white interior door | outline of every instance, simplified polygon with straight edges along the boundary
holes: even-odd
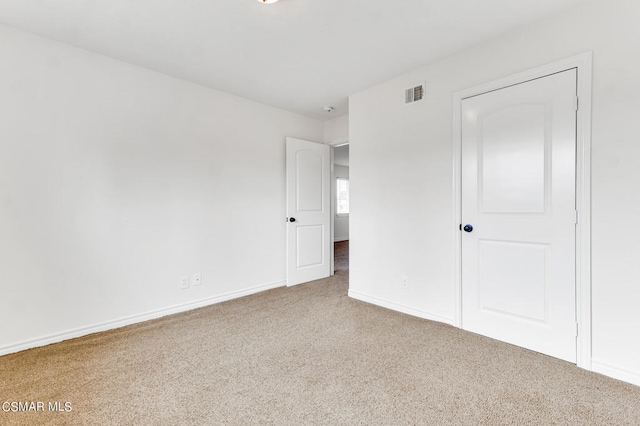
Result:
[[[331,214],[330,191],[330,146],[292,138],[286,138],[287,218],[287,285],[292,285],[328,277],[331,270],[331,235],[330,222]]]
[[[466,99],[462,103],[462,226],[469,225],[462,233],[462,325],[464,329],[573,362],[576,358],[575,226],[576,222],[575,185],[576,121],[576,69],[566,71]]]

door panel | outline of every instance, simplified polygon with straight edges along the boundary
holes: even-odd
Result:
[[[575,263],[575,186],[576,70],[563,72],[462,100],[462,223],[474,225],[472,232],[462,232],[462,316],[464,329],[574,362],[576,358]]]
[[[325,256],[323,254],[325,245],[323,242],[324,226],[320,225],[315,225],[303,226],[299,225],[296,227],[298,252],[296,262],[297,268],[305,268],[313,266],[321,265]]]
[[[330,149],[327,145],[291,138],[286,138],[287,202],[287,285],[293,285],[327,277],[330,275],[330,208]]]
[[[548,245],[544,244],[526,244],[514,242],[479,240],[478,252],[479,258],[479,309],[493,312],[509,316],[513,316],[538,321],[545,321],[547,306],[545,286],[547,279],[545,271],[547,264],[546,258]]]
[[[296,211],[319,212],[323,211],[323,172],[323,159],[321,154],[310,150],[296,151],[296,175],[297,183],[296,187],[297,207]]]
[[[548,139],[545,134],[545,104],[523,104],[488,113],[478,118],[479,132],[479,166],[482,170],[480,183],[482,197],[480,201],[483,213],[543,213],[545,209],[545,181],[548,174],[545,165],[545,153]],[[515,140],[520,141],[516,144],[510,142]]]

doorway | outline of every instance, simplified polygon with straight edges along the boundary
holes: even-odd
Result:
[[[454,157],[456,269],[456,326],[573,362],[584,368],[591,369],[590,254],[590,141],[591,53],[586,53],[454,94]]]
[[[572,362],[576,360],[575,275],[575,142],[576,112],[574,106],[577,72],[573,69],[464,99],[462,107],[462,328]]]
[[[331,149],[324,144],[288,137],[286,141],[286,198],[287,287],[328,277],[332,274],[333,253],[331,226],[332,219],[331,208]]]
[[[334,273],[344,272],[348,273],[349,263],[349,223],[350,203],[349,158],[349,143],[345,143],[332,146],[333,158],[333,173],[332,177],[333,183],[333,231],[334,253]]]

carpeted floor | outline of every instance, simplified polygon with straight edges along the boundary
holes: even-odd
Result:
[[[0,424],[157,425],[232,425],[255,424],[296,425],[437,425],[441,424],[568,425],[640,425],[640,388],[580,369],[568,363],[440,324],[397,313],[347,298],[348,243],[337,246],[336,276],[291,288],[283,288],[141,324],[0,357],[0,401],[71,401],[71,413],[30,412],[14,413],[0,412]]]
[[[334,243],[334,272],[338,273],[339,272],[343,273],[348,276],[345,277],[348,281],[349,261],[349,241],[343,241]]]

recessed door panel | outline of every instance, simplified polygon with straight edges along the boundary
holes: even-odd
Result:
[[[296,152],[296,172],[297,186],[296,190],[297,194],[297,211],[318,212],[323,211],[323,157],[319,154],[315,152],[306,150]]]
[[[479,152],[480,182],[482,211],[486,213],[543,213],[545,209],[545,183],[548,170],[545,159],[546,148],[545,115],[545,104],[525,104],[510,106],[479,116]]]
[[[297,234],[297,243],[299,248],[297,256],[297,268],[305,268],[319,265],[323,263],[323,253],[324,249],[323,238],[323,232],[324,230],[322,225],[315,225],[311,226],[299,226],[296,228]]]
[[[566,71],[462,100],[462,221],[470,232],[461,231],[462,257],[462,325],[465,329],[573,362],[576,360],[575,227],[576,69]]]
[[[479,298],[478,303],[479,309],[489,311],[503,315],[512,316],[525,320],[544,322],[546,318],[546,253],[548,245],[498,241],[486,241],[480,240],[478,250],[479,260]]]

